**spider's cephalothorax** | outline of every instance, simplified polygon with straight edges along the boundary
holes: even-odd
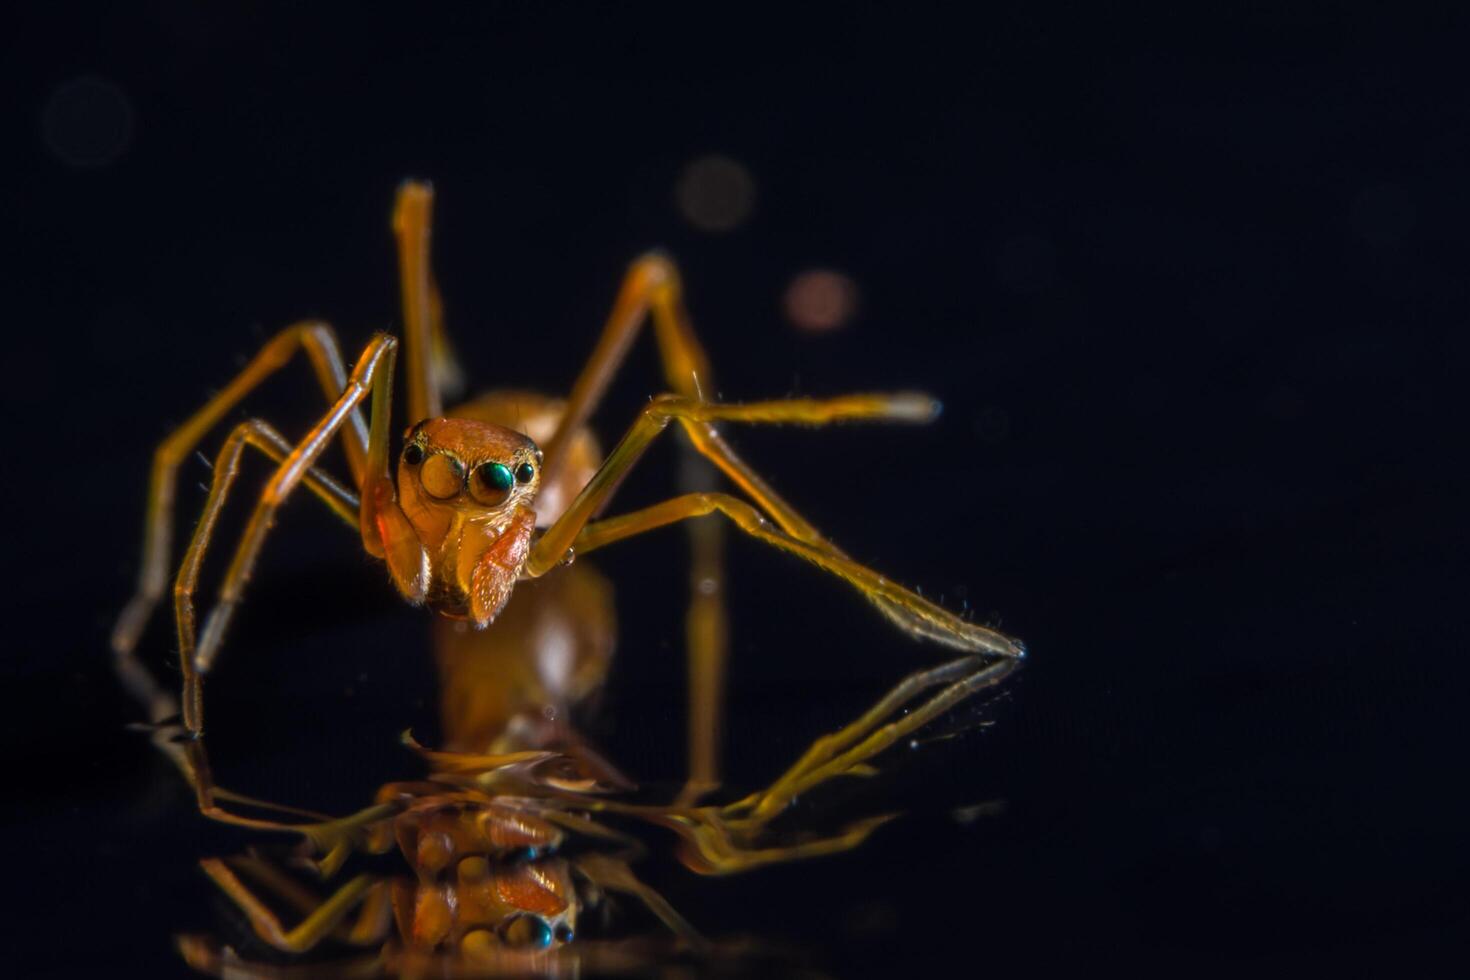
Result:
[[[400,457],[397,478],[398,504],[421,546],[425,601],[441,613],[487,625],[509,597],[527,554],[536,519],[533,503],[539,486],[542,454],[531,439],[512,430],[476,420],[439,418],[423,421],[410,430]]]

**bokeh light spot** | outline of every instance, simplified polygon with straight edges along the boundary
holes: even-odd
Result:
[[[736,228],[747,220],[753,208],[756,195],[755,181],[746,167],[737,161],[721,155],[709,155],[697,159],[688,164],[679,178],[675,190],[676,205],[685,218],[698,229],[709,232],[725,232]]]
[[[782,304],[785,315],[792,324],[803,331],[821,333],[838,329],[851,319],[857,309],[858,291],[855,282],[841,273],[826,269],[812,269],[796,275],[784,292]]]
[[[117,85],[103,77],[87,75],[76,78],[61,84],[47,100],[42,111],[42,135],[47,148],[66,165],[77,168],[97,168],[109,165],[126,151],[131,141],[133,129],[133,111],[129,100]]]

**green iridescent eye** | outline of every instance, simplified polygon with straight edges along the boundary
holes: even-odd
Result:
[[[549,946],[553,937],[552,929],[544,919],[532,914],[526,914],[515,917],[501,927],[501,938],[506,945],[520,948],[543,949]]]
[[[471,486],[472,495],[483,504],[494,505],[504,502],[515,482],[515,478],[510,468],[500,462],[489,462],[481,465],[475,469]]]

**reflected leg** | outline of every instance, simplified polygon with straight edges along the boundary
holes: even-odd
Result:
[[[703,938],[660,894],[637,878],[623,859],[595,852],[590,852],[575,858],[574,865],[590,882],[607,891],[616,891],[636,897],[678,937],[697,949],[705,945]]]
[[[907,677],[859,719],[835,733],[818,739],[796,764],[767,789],[729,806],[725,811],[732,816],[747,813],[756,824],[763,824],[778,814],[804,792],[836,776],[853,773],[865,774],[864,766],[873,757],[969,697],[998,683],[1020,665],[1017,659],[970,656]],[[943,688],[919,706],[903,714],[897,714],[903,706],[928,689]]]
[[[1019,664],[1016,660],[972,655],[908,677],[855,722],[833,734],[817,740],[795,765],[768,788],[726,807],[652,807],[605,802],[603,810],[633,814],[673,830],[680,838],[679,858],[688,868],[702,874],[731,874],[766,865],[831,854],[854,848],[897,814],[883,814],[853,822],[834,834],[777,846],[763,846],[768,825],[801,795],[836,777],[875,774],[869,760],[967,698],[995,684]],[[940,689],[911,710],[900,714],[908,703],[936,688]]]
[[[357,904],[372,892],[386,888],[385,883],[368,874],[359,875],[348,882],[318,906],[295,928],[287,930],[276,915],[242,882],[226,860],[209,857],[200,862],[204,871],[248,917],[257,935],[275,948],[285,952],[300,953],[308,951],[333,932]],[[381,910],[387,906],[380,899],[371,903],[372,910],[381,917]],[[380,935],[362,942],[366,944],[382,940]],[[354,932],[361,934],[372,931],[365,927]]]

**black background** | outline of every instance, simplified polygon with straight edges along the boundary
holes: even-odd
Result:
[[[1460,944],[1467,928],[1462,619],[1467,220],[1466,30],[1460,21],[1230,4],[1231,12],[1092,12],[1026,3],[946,16],[878,7],[599,9],[523,3],[371,14],[156,2],[128,15],[58,8],[13,19],[3,46],[9,176],[0,190],[13,254],[5,303],[7,730],[6,941],[29,973],[182,974],[168,936],[215,922],[195,859],[245,842],[194,817],[175,777],[125,725],[137,716],[109,675],[105,636],[132,583],[150,449],[273,331],[303,315],[330,318],[351,348],[398,321],[388,205],[403,176],[432,177],[439,192],[434,253],[455,337],[477,384],[564,390],[581,364],[628,260],[656,244],[677,256],[724,398],[924,387],[947,406],[933,428],[738,431],[737,445],[825,531],[863,560],[1027,639],[1033,659],[1000,697],[958,714],[991,724],[906,754],[856,804],[913,811],[856,854],[724,880],[695,879],[663,858],[646,872],[707,933],[764,935],[811,948],[832,973],[1080,959],[1191,970],[1213,965],[1423,967]],[[283,801],[347,812],[416,765],[394,742],[400,729],[434,730],[424,615],[401,606],[380,568],[309,501],[287,509],[210,693],[215,760],[223,783]],[[744,541],[732,541],[731,783],[750,788],[937,651],[907,642],[830,581]],[[675,784],[681,768],[683,537],[666,532],[612,551],[599,565],[622,585],[620,658],[594,735],[641,782]],[[717,151],[748,167],[759,194],[750,220],[725,235],[701,232],[681,218],[673,188],[688,162]],[[840,333],[803,336],[781,317],[780,293],[795,273],[818,265],[844,270],[861,288],[861,314]],[[641,344],[598,422],[611,440],[659,383],[651,345]],[[307,371],[293,367],[249,408],[298,433],[318,406]],[[627,489],[629,505],[671,492],[675,457],[665,449]],[[208,471],[196,460],[181,477],[182,527],[192,521]],[[950,809],[1004,799],[1006,813],[962,826]],[[162,673],[173,648],[161,616],[145,647]]]

